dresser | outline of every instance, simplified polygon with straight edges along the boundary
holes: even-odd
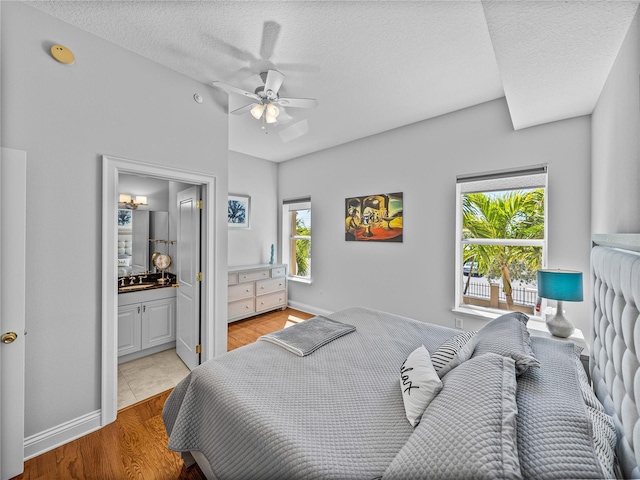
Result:
[[[228,323],[272,310],[286,308],[288,296],[286,270],[286,265],[261,264],[248,266],[230,267],[228,271]]]

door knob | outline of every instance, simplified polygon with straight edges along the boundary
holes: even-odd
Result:
[[[9,332],[4,334],[3,334],[1,338],[0,339],[4,344],[9,344],[16,340],[18,335],[14,332]]]

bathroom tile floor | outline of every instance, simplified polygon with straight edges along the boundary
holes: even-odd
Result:
[[[170,349],[151,355],[120,364],[118,368],[118,410],[172,388],[189,374],[189,370],[177,355],[175,349]]]

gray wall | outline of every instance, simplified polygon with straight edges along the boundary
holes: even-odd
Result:
[[[590,229],[590,118],[582,117],[517,131],[513,131],[505,99],[501,99],[377,135],[280,164],[279,173],[279,199],[311,195],[313,212],[312,285],[290,282],[290,300],[332,311],[356,305],[364,305],[453,328],[455,227],[455,197],[456,175],[544,163],[549,164],[549,267],[589,271]],[[344,242],[344,201],[347,196],[404,191],[404,243]],[[588,302],[576,303],[564,302],[567,314],[583,332],[588,332],[589,320]],[[483,322],[465,318],[464,328],[480,328]],[[585,299],[590,294],[585,284]]]
[[[250,229],[228,229],[228,265],[235,266],[260,264],[269,262],[271,245],[275,244],[277,260],[278,245],[277,240],[278,211],[278,198],[277,194],[278,184],[278,164],[235,152],[229,152],[229,192],[235,194],[251,195],[250,216]]]
[[[639,140],[640,134],[640,25],[637,13],[632,23],[592,115],[592,139],[593,145],[592,168],[592,233],[640,233],[640,149]]]
[[[227,116],[214,106],[212,89],[18,2],[2,2],[2,146],[27,151],[27,306],[25,435],[30,436],[100,409],[101,349],[101,155],[105,154],[217,175],[218,222],[216,232],[217,264],[226,280],[226,216],[228,129]],[[75,65],[67,66],[54,61],[48,51],[53,43],[63,44],[75,52]],[[225,299],[226,285],[219,280],[218,296]],[[206,101],[199,105],[191,98],[198,91]]]

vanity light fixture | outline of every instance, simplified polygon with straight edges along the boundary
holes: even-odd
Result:
[[[137,195],[133,201],[131,194],[119,194],[119,198],[118,203],[125,206],[125,208],[130,209],[137,209],[138,206],[143,205],[148,205],[146,196]]]

